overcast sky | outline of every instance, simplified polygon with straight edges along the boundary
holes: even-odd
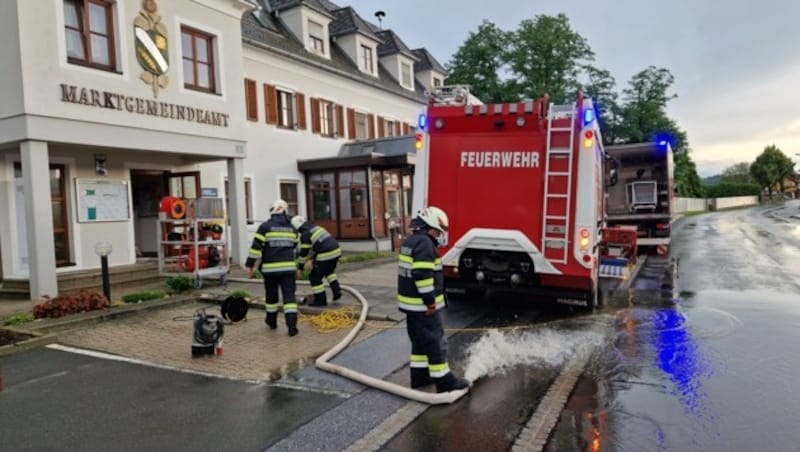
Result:
[[[751,162],[767,145],[774,144],[796,162],[800,159],[800,114],[800,1],[792,0],[595,0],[349,0],[335,3],[352,6],[364,19],[377,23],[374,12],[384,10],[383,27],[394,30],[410,48],[425,47],[445,65],[471,32],[475,32],[483,19],[488,19],[505,31],[516,29],[520,21],[541,14],[566,13],[574,30],[586,38],[596,55],[595,66],[609,70],[616,80],[618,93],[626,86],[632,75],[651,65],[670,69],[676,80],[672,91],[679,96],[669,104],[668,112],[688,134],[692,155],[701,176],[713,175],[738,162]]]

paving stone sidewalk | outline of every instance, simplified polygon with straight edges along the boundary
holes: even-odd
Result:
[[[77,314],[90,319],[57,327],[57,342],[63,345],[113,354],[162,366],[215,375],[228,378],[264,381],[276,379],[305,366],[338,343],[350,332],[352,325],[331,332],[321,332],[309,322],[312,316],[337,309],[350,308],[358,318],[362,306],[354,296],[346,292],[341,299],[325,308],[301,307],[300,335],[289,338],[282,313],[277,330],[271,330],[264,324],[263,297],[263,286],[260,281],[235,282],[244,273],[231,274],[231,280],[224,286],[209,284],[191,295],[199,300],[165,305],[157,309],[147,309],[146,302],[141,303],[138,311],[91,320],[92,313]],[[404,318],[396,308],[396,264],[393,259],[368,265],[352,266],[340,272],[341,283],[357,290],[367,299],[369,320],[354,341],[360,341],[385,329],[396,327],[396,323]],[[246,321],[225,326],[222,356],[195,358],[191,357],[192,319],[197,310],[205,308],[208,313],[219,314],[219,305],[209,299],[221,300],[235,289],[245,289],[252,295],[251,306]],[[298,283],[298,299],[311,292],[308,284]],[[41,328],[39,322],[23,325],[32,329]],[[33,302],[29,301],[24,307],[30,309]],[[140,287],[137,291],[153,289]]]

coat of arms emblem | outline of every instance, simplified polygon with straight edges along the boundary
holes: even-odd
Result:
[[[154,97],[158,96],[159,89],[164,88],[168,85],[168,78],[166,74],[169,67],[167,30],[158,13],[158,5],[156,0],[143,0],[142,9],[134,21],[135,47],[137,60],[144,70],[140,77],[143,82],[152,86]]]

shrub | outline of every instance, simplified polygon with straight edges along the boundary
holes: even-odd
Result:
[[[28,312],[26,313],[21,313],[12,315],[3,319],[2,324],[4,326],[10,326],[22,324],[30,322],[34,320],[34,316],[33,313]]]
[[[121,297],[122,301],[126,303],[135,303],[137,302],[158,299],[166,297],[166,293],[163,291],[158,290],[154,291],[148,291],[129,294]]]
[[[109,306],[109,302],[103,294],[97,292],[83,291],[79,293],[59,296],[55,298],[45,300],[44,302],[38,304],[33,307],[33,316],[36,318],[53,318],[75,313],[103,309]]]
[[[344,263],[361,262],[385,257],[394,256],[397,254],[393,252],[382,251],[377,252],[366,252],[362,253],[345,255],[340,258],[339,262]]]
[[[168,277],[166,281],[167,286],[175,293],[179,293],[184,292],[193,288],[194,286],[194,280],[186,276],[175,276],[173,277]]]
[[[232,291],[231,290],[230,296],[236,298],[247,298],[251,297],[251,295],[247,290],[243,289],[236,289]]]

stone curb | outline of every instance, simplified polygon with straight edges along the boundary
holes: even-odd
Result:
[[[56,342],[57,337],[53,334],[47,334],[34,331],[30,331],[19,328],[7,327],[3,327],[4,330],[22,334],[32,335],[32,338],[11,344],[2,346],[0,346],[0,357],[7,356]]]

